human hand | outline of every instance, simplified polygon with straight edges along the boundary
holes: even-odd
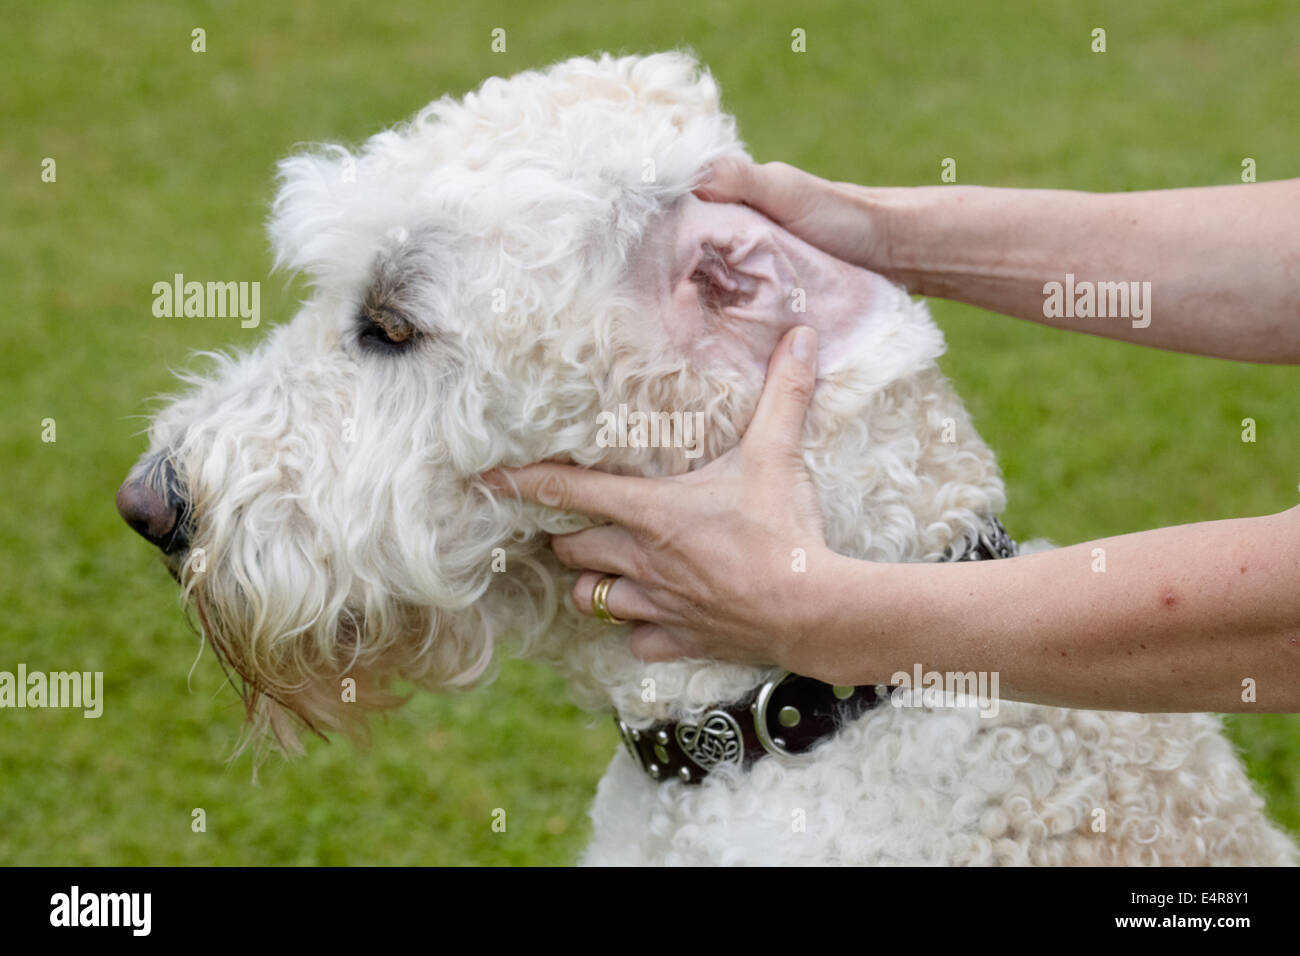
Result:
[[[830,182],[783,162],[761,164],[726,156],[712,164],[709,177],[695,192],[702,200],[747,204],[808,243],[846,262],[882,273],[887,272],[888,228],[883,204],[871,202],[873,191],[852,184]]]
[[[802,458],[801,431],[816,379],[816,331],[800,326],[785,336],[770,359],[765,387],[752,420],[739,445],[697,472],[661,479],[621,477],[549,462],[484,476],[502,492],[514,487],[522,498],[565,511],[607,519],[614,523],[552,538],[553,551],[565,566],[584,569],[572,592],[579,611],[590,615],[593,587],[606,573],[620,576],[607,593],[606,606],[614,616],[638,622],[630,636],[632,652],[642,659],[713,658],[796,669],[803,640],[816,630],[812,619],[820,604],[811,593],[814,575],[793,570],[797,548],[810,572],[834,556],[825,543],[822,510]]]

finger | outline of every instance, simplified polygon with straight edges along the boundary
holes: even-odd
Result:
[[[651,623],[642,623],[635,626],[628,636],[629,648],[634,656],[640,660],[650,662],[669,661],[692,656],[692,650],[686,643],[674,637],[664,627]]]
[[[660,613],[638,585],[626,577],[619,577],[606,592],[605,605],[610,614],[621,619],[631,621],[658,621]],[[594,616],[592,599],[595,586],[606,575],[598,572],[585,572],[578,577],[572,591],[574,607],[583,615]]]
[[[758,169],[757,165],[745,158],[733,157],[722,157],[715,161],[708,170],[706,179],[695,189],[695,193],[699,198],[715,202],[748,202],[751,195],[759,190],[756,184]]]
[[[644,530],[644,517],[654,512],[652,495],[655,483],[648,479],[620,476],[555,463],[540,463],[517,469],[496,469],[481,476],[486,483],[499,490],[510,493],[522,499],[560,510],[606,519],[637,530]]]
[[[632,535],[625,529],[616,525],[605,525],[573,533],[552,536],[551,543],[552,550],[561,563],[570,568],[588,569],[617,575],[634,576],[636,564],[637,544]]]
[[[744,157],[724,157],[714,161],[707,178],[695,191],[699,198],[715,202],[735,202],[744,203],[782,224],[798,215],[810,182],[816,179],[799,168],[780,162],[771,162],[759,165]]]
[[[772,355],[763,391],[745,435],[743,445],[750,450],[758,449],[763,452],[794,451],[799,449],[804,420],[815,388],[817,359],[817,332],[810,327],[802,326],[794,329],[786,335]]]

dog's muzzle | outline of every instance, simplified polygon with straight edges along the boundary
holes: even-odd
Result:
[[[792,763],[807,759],[809,751],[843,727],[888,699],[892,689],[886,685],[841,686],[783,672],[738,702],[707,711],[697,720],[682,720],[657,724],[645,729],[632,728],[620,718],[614,717],[625,746],[638,766],[656,781],[678,780],[693,785],[721,766],[744,768],[758,760],[770,757]],[[990,518],[983,532],[945,560],[952,561],[994,560],[1015,557],[1018,547],[997,518]]]
[[[181,491],[175,471],[169,462],[164,461],[159,467],[162,488],[143,476],[130,476],[120,487],[116,495],[116,507],[123,518],[134,530],[166,555],[173,555],[188,548],[189,503]]]

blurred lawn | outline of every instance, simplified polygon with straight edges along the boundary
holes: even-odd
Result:
[[[7,490],[0,508],[0,668],[104,670],[108,703],[99,721],[60,711],[0,711],[0,864],[563,863],[574,860],[588,831],[584,808],[617,740],[607,721],[578,713],[557,678],[534,666],[510,662],[494,688],[454,698],[423,697],[377,726],[373,750],[316,742],[299,763],[271,760],[253,787],[247,758],[225,767],[241,711],[208,654],[185,683],[197,645],[177,610],[171,579],[113,512],[113,490],[143,447],[138,416],[192,349],[247,341],[237,322],[153,318],[151,284],[170,277],[268,279],[263,225],[273,162],[300,141],[362,138],[441,94],[573,54],[692,46],[714,71],[756,157],[792,161],[829,177],[884,184],[936,184],[942,158],[956,157],[961,183],[1123,190],[1237,182],[1242,156],[1255,157],[1261,180],[1299,176],[1300,7],[1284,2],[1162,2],[805,3],[795,12],[759,0],[670,4],[408,3],[70,3],[10,4],[0,42],[3,318],[0,322],[0,446]],[[951,343],[947,367],[1008,472],[1012,533],[1065,543],[1168,524],[1277,511],[1295,504],[1300,462],[1297,372],[1168,355],[1045,330],[941,302],[934,305]],[[1300,832],[1300,717],[1241,717],[1229,723],[1277,817]],[[263,287],[264,322],[290,317],[300,290],[277,277]],[[1259,443],[1240,442],[1240,420],[1257,419]],[[1089,32],[1106,28],[1109,52],[1090,53]],[[508,53],[489,52],[492,28],[507,29]],[[789,53],[792,28],[807,30],[808,53]],[[41,158],[56,158],[58,183],[40,182]],[[57,419],[57,444],[40,442],[43,418]],[[206,29],[207,53],[190,52],[192,28]],[[508,811],[508,833],[491,832],[493,808]],[[206,809],[207,833],[190,832],[194,807]]]

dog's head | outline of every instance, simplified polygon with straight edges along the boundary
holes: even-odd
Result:
[[[381,133],[355,153],[331,146],[283,161],[270,230],[279,264],[307,274],[313,291],[296,316],[247,353],[219,357],[152,421],[149,449],[118,494],[126,519],[162,549],[213,649],[244,680],[254,721],[280,730],[291,712],[320,729],[343,726],[351,712],[386,702],[385,687],[396,677],[433,687],[470,684],[484,673],[501,638],[531,639],[546,630],[566,589],[545,546],[546,533],[576,529],[580,518],[496,498],[478,476],[488,469],[551,459],[639,474],[677,473],[701,465],[736,443],[755,405],[768,355],[787,328],[810,323],[822,329],[823,371],[852,360],[865,380],[883,384],[930,363],[943,346],[936,330],[889,283],[817,252],[746,207],[704,203],[691,194],[714,159],[743,153],[713,80],[684,54],[578,60],[486,84],[461,100],[439,99],[403,128]],[[669,431],[654,443],[637,413],[658,414]]]

